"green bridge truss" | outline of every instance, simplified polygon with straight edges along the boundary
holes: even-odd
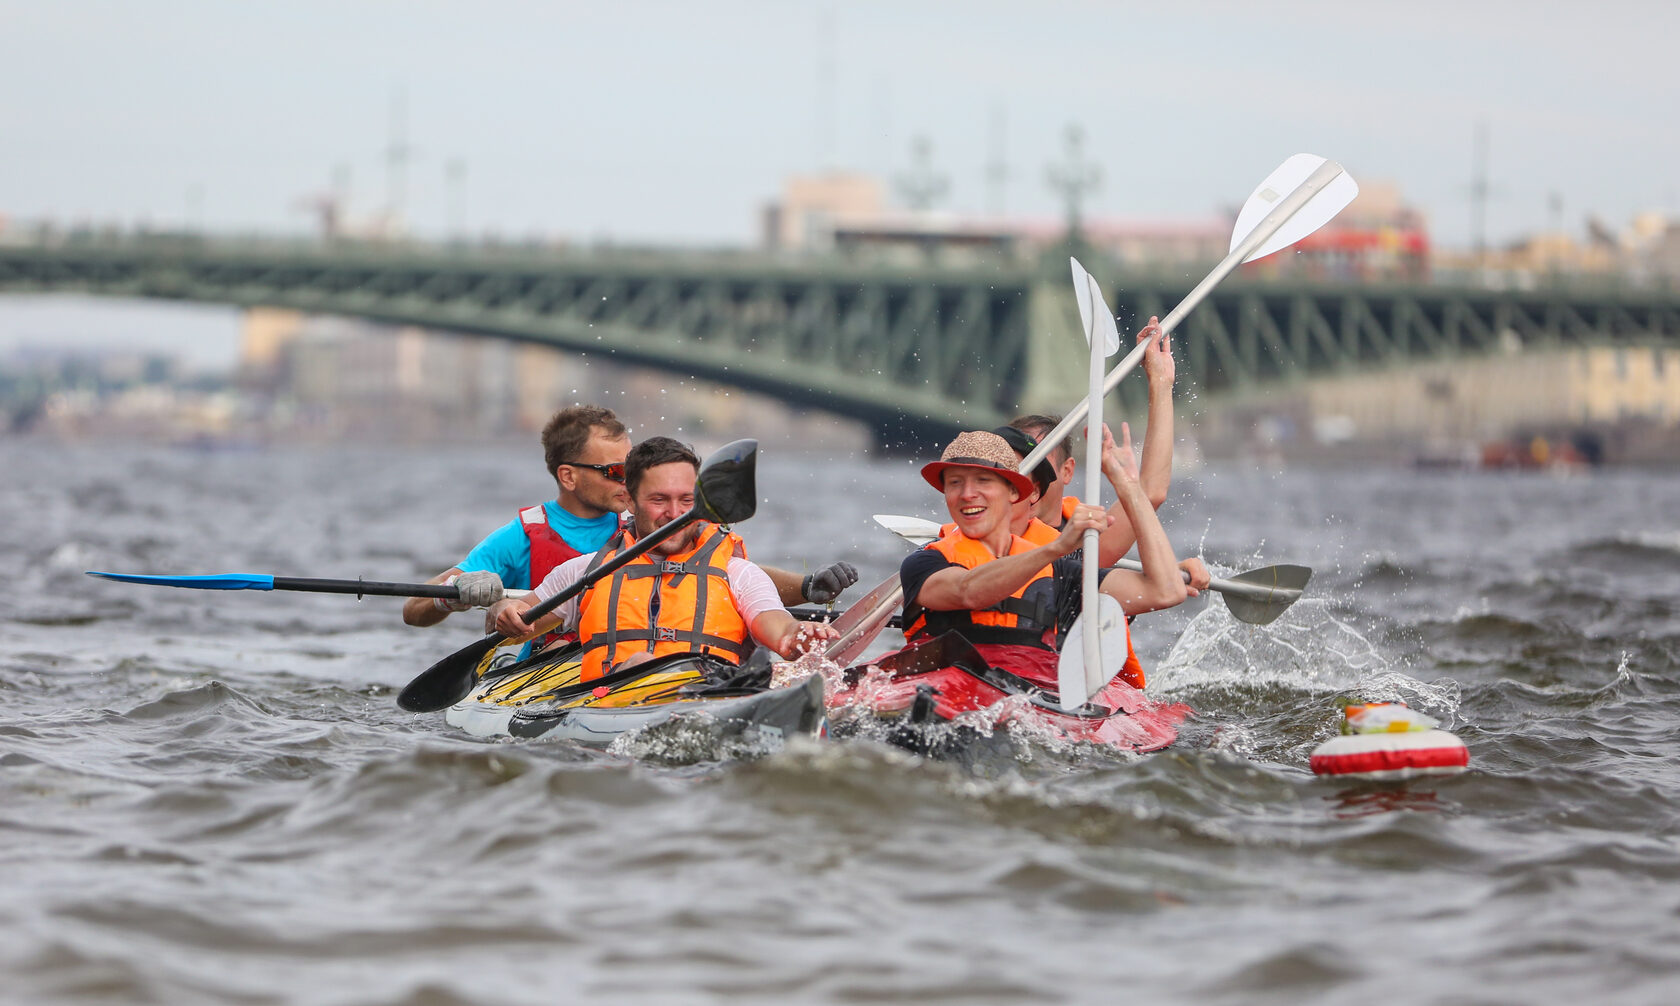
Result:
[[[958,429],[996,425],[1023,411],[1062,412],[1083,394],[1086,353],[1063,256],[1049,256],[1043,265],[907,266],[710,253],[575,252],[522,255],[443,247],[205,242],[187,237],[0,245],[0,294],[57,292],[285,308],[530,342],[727,383],[865,421],[882,446],[920,449]],[[1211,394],[1337,370],[1365,369],[1498,347],[1680,340],[1680,298],[1674,291],[1633,289],[1508,291],[1448,287],[1262,281],[1239,275],[1227,281],[1187,319],[1177,335],[1180,381]],[[1202,275],[1199,270],[1176,279],[1111,272],[1110,300],[1131,330],[1150,314],[1164,315]],[[1120,407],[1134,415],[1143,405],[1143,380],[1134,377],[1117,391]]]

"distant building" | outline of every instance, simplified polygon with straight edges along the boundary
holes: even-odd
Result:
[[[772,250],[804,251],[809,250],[825,251],[832,248],[835,230],[857,225],[868,225],[880,221],[886,212],[884,184],[873,177],[857,173],[831,172],[825,174],[789,177],[785,182],[781,199],[764,207],[761,222],[762,244]]]
[[[1581,278],[1623,281],[1641,286],[1680,283],[1680,221],[1658,212],[1639,213],[1620,231],[1597,219],[1589,219],[1580,238],[1558,230],[1537,233],[1478,255],[1465,250],[1438,256],[1438,272],[1474,276],[1487,283],[1528,289],[1552,282]]]
[[[363,433],[409,440],[474,438],[511,430],[520,405],[516,400],[515,347],[509,342],[435,333],[413,327],[391,328],[340,318],[310,317],[285,343],[276,394],[295,403],[304,422],[326,433]]]
[[[910,257],[948,262],[981,256],[1021,259],[1035,257],[1066,240],[1065,220],[971,217],[945,212],[913,211],[887,205],[883,183],[854,172],[823,175],[789,177],[779,200],[766,207],[761,223],[763,244],[768,250],[841,253],[899,259]],[[1378,181],[1362,183],[1360,196],[1331,223],[1295,245],[1288,253],[1273,255],[1247,268],[1256,274],[1297,275],[1333,279],[1386,277],[1423,278],[1429,273],[1432,250],[1424,215],[1404,204],[1397,185]],[[1182,270],[1217,263],[1229,250],[1233,214],[1190,219],[1092,218],[1081,222],[1081,238],[1122,267],[1133,271]]]
[[[1607,461],[1648,459],[1680,454],[1680,348],[1593,346],[1428,362],[1400,369],[1317,377],[1304,382],[1292,395],[1249,401],[1237,399],[1209,407],[1202,429],[1221,454],[1255,442],[1281,450],[1386,448],[1397,457],[1473,458],[1486,444],[1542,434],[1555,440],[1590,439],[1606,446]]]

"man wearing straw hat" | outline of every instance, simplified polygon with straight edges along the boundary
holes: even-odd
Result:
[[[1057,657],[1055,646],[1057,614],[1080,592],[1081,563],[1070,555],[1079,548],[1086,528],[1107,529],[1115,518],[1096,507],[1079,504],[1053,540],[1039,546],[1010,532],[1013,506],[1037,492],[1032,480],[1017,472],[1018,455],[999,434],[987,432],[965,432],[949,443],[939,460],[922,468],[923,478],[944,493],[953,531],[903,560],[901,571],[907,639],[914,643],[954,631],[971,643],[987,661],[1043,686],[1055,686]],[[1142,573],[1114,569],[1104,577],[1099,588],[1117,599],[1128,616],[1174,606],[1189,596],[1168,540],[1138,480],[1135,459],[1120,458],[1118,486],[1120,505],[1136,531]]]

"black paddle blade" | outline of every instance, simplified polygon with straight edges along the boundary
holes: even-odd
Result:
[[[756,439],[742,439],[726,445],[708,457],[698,471],[697,488],[698,502],[696,508],[704,519],[714,523],[731,524],[749,519],[756,512]]]
[[[413,712],[433,712],[450,707],[468,695],[477,679],[477,670],[484,660],[505,638],[499,634],[491,634],[444,658],[413,679],[399,694],[397,702],[402,709]]]

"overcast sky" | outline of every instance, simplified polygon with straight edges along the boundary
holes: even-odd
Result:
[[[1147,2],[590,2],[112,2],[0,0],[0,215],[27,219],[302,232],[313,226],[300,201],[347,173],[352,216],[374,213],[390,199],[385,157],[395,94],[404,94],[410,145],[405,205],[412,230],[442,236],[459,216],[471,233],[647,243],[744,244],[755,239],[756,214],[789,174],[838,167],[892,176],[907,170],[912,137],[925,134],[951,189],[943,208],[978,212],[991,206],[984,170],[1002,120],[1008,214],[1046,219],[1062,212],[1044,177],[1069,123],[1079,123],[1106,178],[1090,209],[1107,218],[1200,219],[1239,202],[1288,154],[1305,150],[1341,160],[1357,178],[1391,180],[1429,217],[1438,243],[1468,244],[1474,129],[1485,121],[1490,137],[1488,232],[1495,241],[1552,225],[1554,192],[1571,231],[1592,213],[1619,229],[1638,210],[1680,211],[1680,88],[1673,60],[1680,4],[1661,2]],[[121,339],[133,309],[77,311],[31,300],[0,298],[0,347],[47,338]],[[158,330],[199,332],[190,345],[231,347],[232,311],[172,312]],[[446,181],[454,162],[465,167],[461,186]]]
[[[985,173],[994,115],[1003,115],[1010,214],[1051,217],[1061,212],[1044,179],[1068,122],[1080,122],[1107,177],[1091,208],[1103,217],[1200,218],[1240,201],[1283,157],[1303,149],[1341,160],[1357,178],[1395,180],[1447,245],[1468,242],[1474,125],[1485,120],[1491,134],[1489,232],[1495,239],[1550,225],[1554,191],[1572,228],[1591,212],[1620,228],[1639,209],[1680,210],[1680,77],[1672,64],[1680,4],[1609,2],[1019,2],[418,2],[53,2],[0,0],[0,212],[13,217],[174,224],[187,217],[216,229],[304,230],[312,223],[297,201],[330,186],[336,166],[348,167],[353,213],[372,212],[389,198],[384,157],[394,93],[407,94],[409,219],[420,234],[442,234],[452,221],[449,163],[465,164],[465,221],[470,231],[643,242],[746,243],[755,237],[755,214],[788,174],[835,166],[888,174],[906,170],[912,136],[926,134],[951,185],[947,209],[987,208]]]

